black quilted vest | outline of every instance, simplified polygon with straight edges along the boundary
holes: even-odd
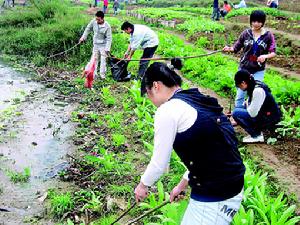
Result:
[[[257,121],[256,126],[261,129],[267,129],[268,127],[272,127],[278,123],[281,120],[282,114],[279,107],[271,93],[271,91],[268,86],[264,83],[260,81],[256,80],[255,83],[255,87],[259,87],[263,89],[265,92],[266,97],[265,98],[264,102],[256,118]],[[249,103],[251,103],[252,98],[253,90],[252,93],[248,93],[249,99]]]
[[[220,201],[231,198],[236,195],[242,190],[244,183],[244,177],[245,169],[237,147],[237,139],[233,128],[228,118],[222,112],[223,108],[218,104],[217,99],[201,94],[196,88],[178,92],[170,99],[179,99],[185,102],[197,110],[197,118],[194,124],[187,130],[181,133],[177,133],[174,142],[173,147],[176,152],[190,172],[189,175],[189,184],[192,190],[191,197],[196,200],[209,202]]]

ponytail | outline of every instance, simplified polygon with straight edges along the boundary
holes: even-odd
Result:
[[[154,81],[161,81],[164,85],[168,87],[181,86],[182,82],[182,80],[180,76],[175,72],[175,68],[176,69],[180,70],[183,66],[183,65],[182,61],[178,58],[174,58],[171,60],[171,64],[166,65],[165,63],[156,62],[150,65],[142,79],[141,86],[141,94],[142,96],[146,93],[147,89],[151,89]]]

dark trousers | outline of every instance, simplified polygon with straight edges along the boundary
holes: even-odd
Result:
[[[213,8],[213,13],[211,18],[213,19],[211,20],[217,20],[218,21],[220,17],[220,12],[219,8]]]
[[[278,8],[278,5],[276,3],[272,2],[270,5],[270,8]]]
[[[259,129],[257,125],[258,121],[254,118],[251,117],[248,112],[247,109],[243,108],[235,108],[233,111],[232,115],[235,121],[249,134],[254,138],[260,135],[261,133],[261,129]]]
[[[150,61],[148,60],[141,60],[139,65],[139,69],[138,74],[139,78],[142,78],[144,75],[148,66]],[[143,52],[143,54],[141,58],[152,58],[158,46],[154,46],[154,47],[145,48]]]

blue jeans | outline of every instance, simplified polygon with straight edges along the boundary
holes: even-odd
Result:
[[[220,16],[220,12],[219,8],[213,8],[213,12],[212,17],[211,15],[212,20],[219,20]]]
[[[103,8],[103,13],[106,14],[107,13],[107,9],[108,7],[104,5]]]
[[[238,124],[248,133],[250,134],[250,136],[254,138],[260,135],[261,133],[261,131],[256,125],[257,122],[255,118],[251,117],[246,108],[235,108],[233,111],[232,116],[237,123]]]
[[[238,88],[237,91],[237,93],[235,101],[235,107],[238,108],[242,108],[243,106],[244,100],[246,95],[246,91],[242,91],[242,90]],[[263,81],[264,77],[264,75],[265,71],[263,70],[264,71],[259,71],[253,74],[255,80]]]

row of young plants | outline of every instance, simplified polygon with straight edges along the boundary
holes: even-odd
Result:
[[[82,137],[83,141],[80,148],[88,154],[76,162],[78,170],[71,170],[71,175],[79,172],[80,179],[74,181],[84,189],[69,194],[50,194],[52,209],[52,213],[59,217],[71,211],[78,215],[88,212],[92,216],[102,218],[90,224],[109,225],[116,217],[117,212],[121,213],[116,198],[124,199],[130,203],[123,205],[123,211],[133,200],[133,189],[151,156],[153,148],[153,119],[154,107],[148,100],[140,96],[140,88],[139,83],[135,81],[123,86],[113,84],[109,81],[105,83],[97,82],[93,93],[89,93],[83,98],[82,105],[73,115],[73,120],[80,123],[76,138],[79,142]],[[245,185],[243,206],[235,218],[233,224],[256,224],[260,223],[281,225],[290,224],[296,224],[300,219],[294,216],[295,206],[288,206],[286,197],[269,186],[267,181],[268,175],[256,169],[256,164],[249,159],[245,147],[241,149],[246,166]],[[169,174],[165,175],[145,202],[139,205],[138,209],[129,215],[132,219],[145,210],[154,208],[163,202],[169,196],[164,192],[169,192],[180,179],[185,170],[177,156],[173,153],[171,159]],[[188,201],[182,201],[174,204],[170,204],[143,221],[144,224],[162,224],[166,225],[179,224]],[[121,141],[116,141],[115,134],[121,132]],[[84,112],[84,118],[78,119],[77,114]],[[73,82],[83,85],[82,79],[77,79]],[[112,206],[108,208],[108,200]],[[106,130],[105,135],[100,130]],[[71,220],[67,224],[74,224]]]
[[[236,61],[227,58],[220,54],[213,56],[187,60],[185,60],[185,65],[182,70],[185,77],[198,84],[211,89],[224,96],[230,97],[235,95],[235,88],[233,79],[234,75],[238,68]],[[282,78],[276,71],[268,70],[265,76],[265,81],[269,86],[278,103],[283,106],[284,118],[282,125],[284,130],[291,128],[292,132],[289,133],[292,136],[299,137],[300,133],[299,121],[297,121],[299,114],[297,107],[300,102],[300,81],[293,81]],[[203,54],[205,50],[197,49],[190,45],[186,45],[182,39],[164,32],[159,32],[160,42],[160,47],[158,49],[158,54],[171,57],[198,55]],[[279,131],[281,135],[286,136],[288,133]],[[290,119],[294,116],[294,120]]]
[[[85,199],[83,206],[82,202],[76,202],[75,205],[81,205],[81,211],[87,209],[95,213],[100,212],[99,208],[94,208],[97,203],[101,201],[101,212],[107,212],[101,215],[102,218],[94,224],[110,224],[116,216],[112,216],[113,212],[104,210],[107,205],[107,196],[103,196],[103,193],[121,197],[129,201],[128,196],[132,196],[132,190],[138,181],[139,175],[145,167],[145,163],[149,161],[153,147],[152,145],[153,133],[153,117],[154,107],[150,102],[140,96],[139,83],[133,82],[128,88],[128,93],[121,92],[122,87],[118,86],[118,92],[116,88],[103,83],[95,86],[96,92],[100,91],[100,99],[97,94],[90,93],[87,99],[82,102],[88,103],[87,109],[81,108],[78,110],[86,112],[86,118],[82,120],[76,120],[82,124],[78,138],[94,137],[83,143],[82,149],[91,153],[80,164],[93,166],[85,177],[89,178],[96,184],[101,183],[101,191],[102,195],[94,190],[84,193],[80,191],[78,199]],[[234,220],[234,224],[257,224],[261,222],[268,224],[296,224],[299,219],[298,217],[293,217],[295,206],[288,207],[282,192],[279,196],[273,197],[269,195],[277,191],[266,185],[267,175],[260,172],[256,173],[253,172],[254,163],[246,160],[247,170],[245,186],[245,199],[241,210]],[[133,218],[144,209],[153,208],[160,204],[166,196],[163,195],[164,191],[169,191],[178,181],[185,170],[175,154],[173,153],[170,166],[172,169],[169,174],[164,177],[163,181],[165,188],[159,183],[157,188],[158,194],[158,198],[151,194],[145,204],[141,204],[139,210],[129,215]],[[145,224],[179,224],[180,217],[183,213],[187,203],[186,201],[175,204],[171,204],[164,208],[156,214],[144,221]],[[127,140],[127,143],[133,143],[138,136],[138,147],[130,146],[134,156],[128,156],[130,151],[126,152],[126,157],[118,158],[125,155],[122,151],[118,150],[114,147],[115,143],[121,143],[121,146],[126,144],[126,141],[114,141],[114,133],[125,129],[121,135],[126,136],[120,140]],[[120,166],[120,160],[122,160],[122,164],[139,165],[128,171],[135,179],[130,181],[123,170]],[[111,129],[104,134],[113,134],[105,136],[91,135],[92,130],[102,129],[106,130],[106,127]],[[103,180],[106,183],[114,182],[118,181],[117,187],[112,188],[112,190],[106,189],[107,185],[103,184]],[[105,105],[98,105],[98,112],[94,110],[91,112],[89,108],[93,105],[100,101]],[[124,36],[118,34],[113,38],[117,38],[118,43],[125,43]],[[113,107],[109,114],[104,107]],[[125,188],[121,188],[123,182],[128,184]],[[82,84],[84,82],[77,78],[77,82]],[[119,91],[121,98],[115,97]],[[78,196],[78,193],[74,193],[73,196]],[[119,52],[122,52],[121,45]],[[140,151],[145,148],[147,151]],[[125,119],[130,117],[130,121]],[[68,224],[73,224],[70,220]],[[125,182],[123,177],[127,178]]]
[[[245,162],[246,168],[244,194],[243,205],[241,209],[234,219],[233,224],[245,224],[249,225],[262,223],[265,224],[295,224],[300,221],[300,217],[292,217],[296,207],[295,205],[289,207],[286,205],[287,199],[283,197],[285,193],[281,192],[278,196],[274,195],[274,190],[269,186],[267,182],[268,178],[268,174],[258,170],[254,162],[247,156],[247,152],[245,148],[239,148],[242,153]],[[160,224],[177,224],[170,221],[166,221],[166,223],[157,223]],[[174,153],[172,156],[172,160],[178,160],[178,158]],[[177,165],[171,164],[171,171]],[[133,99],[136,99],[136,95],[132,95]],[[140,107],[143,105],[137,106],[135,107]],[[142,124],[149,124],[145,122]],[[137,91],[139,91],[137,86]],[[181,173],[179,176],[183,174]]]
[[[159,8],[170,7],[175,7],[173,6],[184,8],[189,8],[193,7],[198,8],[202,7],[203,8],[211,8],[213,2],[205,0],[139,0],[135,3],[140,6],[153,7]],[[257,7],[261,5],[262,4],[258,4],[251,1],[250,3],[250,1],[246,4],[250,7]],[[232,2],[230,1],[229,1],[230,3]],[[235,2],[238,3],[238,1]]]
[[[205,40],[206,41],[201,40],[202,47],[206,47],[212,49],[220,48],[227,44],[233,43],[237,38],[243,30],[247,28],[247,26],[240,24],[229,25],[228,23],[223,24],[221,23],[212,21],[207,17],[211,15],[207,7],[207,12],[205,12],[206,8],[190,8],[186,9],[182,8],[170,7],[172,8],[165,8],[162,10],[158,10],[154,8],[148,8],[135,10],[130,12],[136,13],[136,16],[141,15],[146,18],[154,18],[154,20],[150,20],[144,19],[147,23],[162,24],[157,21],[160,17],[165,20],[170,20],[175,21],[175,24],[170,25],[175,28],[180,31],[186,32],[189,39],[193,41],[197,40],[200,38],[205,38],[203,36],[207,35]],[[280,34],[276,34],[277,46],[278,50],[278,54],[283,56],[288,57],[299,54],[299,46],[295,45],[287,38],[285,36]],[[193,17],[187,17],[186,10],[189,12],[193,12]],[[169,26],[170,24],[165,23],[164,26]],[[170,11],[174,11],[173,12],[170,17]],[[270,22],[271,24],[272,20],[268,20]],[[168,11],[167,15],[164,14]],[[249,10],[249,15],[251,12]]]
[[[110,208],[108,203],[114,201],[106,197],[110,192],[112,196],[118,196],[132,202],[132,190],[138,181],[140,174],[151,155],[152,129],[152,118],[153,106],[145,102],[139,95],[139,90],[138,85],[129,88],[127,97],[121,90],[123,86],[110,84],[110,81],[95,83],[95,92],[90,92],[82,88],[84,81],[79,78],[68,81],[62,81],[55,85],[63,94],[68,95],[74,94],[78,95],[82,94],[86,97],[80,101],[85,104],[87,108],[79,108],[78,111],[83,111],[85,115],[83,119],[78,119],[80,123],[80,127],[77,131],[76,139],[81,143],[81,149],[91,153],[82,160],[76,161],[75,165],[80,166],[71,168],[72,173],[77,175],[77,184],[82,186],[83,189],[71,194],[50,193],[50,202],[52,206],[52,213],[58,217],[62,218],[66,213],[75,209],[83,214],[88,211],[89,215],[101,215],[102,219],[96,224],[109,224],[115,216],[110,217],[116,206]],[[173,156],[170,166],[178,171],[166,176],[163,181],[167,183],[165,190],[170,192],[170,189],[180,178],[184,169]],[[126,47],[127,38],[121,34],[114,34],[114,42],[119,44],[113,46],[113,52],[119,55]],[[138,110],[134,105],[132,99],[137,98],[137,102],[143,101]],[[160,216],[159,217],[149,218],[149,222],[153,221],[161,224]],[[150,206],[156,204],[151,196],[148,203]],[[143,145],[151,150],[145,152],[140,151]],[[137,142],[142,145],[135,146],[131,143]],[[123,128],[128,126],[128,130],[123,133]],[[66,174],[61,173],[62,177],[68,179]],[[115,113],[122,110],[128,114],[117,113]],[[140,211],[137,211],[130,215],[133,217]],[[135,117],[146,118],[147,122],[142,119],[137,119]],[[164,50],[168,50],[169,46],[164,45]],[[75,52],[71,54],[78,57],[78,52]],[[133,167],[139,160],[142,161],[135,167]],[[78,113],[74,113],[74,119],[75,121]],[[162,188],[159,186],[159,193],[162,193]],[[87,56],[91,50],[87,48]],[[67,61],[65,66],[73,62]],[[139,157],[144,154],[148,158]],[[105,108],[109,108],[111,112],[106,111]],[[119,102],[116,97],[119,93]],[[89,57],[82,58],[87,61]],[[150,108],[145,110],[143,107]],[[254,211],[255,216],[258,212]],[[181,205],[177,207],[185,207]],[[147,125],[148,129],[144,127]],[[104,215],[107,214],[108,218]]]
[[[236,10],[231,10],[226,16],[226,18],[237,17],[235,16],[246,15],[250,15],[253,10],[262,10],[268,15],[275,17],[284,17],[290,20],[296,20],[296,21],[300,20],[300,14],[291,14],[277,9],[265,7],[255,7],[253,8],[243,8]]]
[[[186,60],[183,70],[185,76],[194,82],[211,89],[222,95],[231,96],[235,94],[235,89],[233,79],[234,74],[237,70],[238,66],[237,62],[222,55],[218,54],[213,56],[194,59]],[[284,131],[291,130],[291,132],[283,132],[279,128],[280,135],[284,136],[289,135],[293,137],[300,137],[300,131],[299,124],[297,120],[291,120],[293,116],[297,119],[299,114],[296,109],[300,102],[300,82],[285,79],[278,73],[272,70],[268,70],[265,77],[265,81],[269,86],[271,88],[274,95],[279,104],[283,105],[286,109],[283,109],[285,122],[282,122],[283,129]],[[160,44],[157,52],[161,55],[170,57],[187,56],[203,54],[206,52],[200,48],[195,49],[192,45],[188,45],[178,37],[167,32],[159,31]],[[289,129],[289,124],[291,128]]]
[[[184,13],[167,8],[162,8],[164,9],[159,10],[156,8],[141,8],[134,11],[138,13],[139,14],[141,14],[149,18],[163,19],[168,20],[178,19],[179,20],[186,20],[190,19],[193,14],[189,13]]]
[[[176,11],[172,9],[166,8],[162,10],[157,10],[157,8],[141,8],[143,9],[138,9],[134,11],[138,14],[136,15],[142,15],[146,17],[147,18],[162,19],[167,20],[175,20],[175,22],[180,24],[176,26],[176,29],[187,32],[189,36],[190,35],[194,34],[196,32],[224,32],[225,30],[225,26],[217,22],[209,20],[203,16],[194,14],[190,14],[183,11]]]

